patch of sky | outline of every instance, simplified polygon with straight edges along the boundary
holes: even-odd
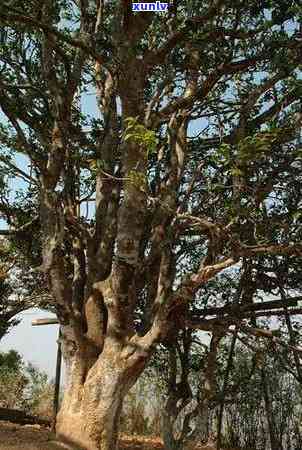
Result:
[[[190,138],[194,138],[198,137],[204,133],[202,132],[205,132],[208,126],[208,121],[204,118],[197,118],[199,119],[192,120],[189,122],[188,129],[188,135]]]
[[[21,320],[20,324],[12,329],[9,334],[3,337],[0,343],[0,350],[5,352],[14,349],[21,353],[25,361],[31,362],[32,364],[46,372],[50,379],[54,379],[55,371],[56,356],[58,332],[58,325],[54,325],[35,327],[31,326],[34,319],[49,317],[48,318],[56,317],[54,314],[34,308],[18,314],[16,318]]]
[[[100,114],[98,108],[98,104],[96,95],[95,91],[91,90],[91,91],[82,94],[81,99],[81,112],[86,116],[88,116],[92,118],[99,118]]]
[[[12,202],[16,200],[16,192],[22,190],[22,192],[25,188],[26,190],[27,184],[22,178],[16,177],[14,177],[9,179],[8,185],[10,190],[9,199]],[[26,173],[30,174],[30,162],[28,157],[22,154],[18,154],[14,160],[15,165]]]

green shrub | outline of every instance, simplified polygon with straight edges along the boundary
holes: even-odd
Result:
[[[0,407],[24,410],[31,414],[51,418],[52,412],[53,385],[49,380],[47,374],[41,371],[31,364],[25,364],[21,355],[17,352],[12,350],[6,353],[0,351]]]

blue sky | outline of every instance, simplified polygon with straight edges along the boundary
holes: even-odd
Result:
[[[14,349],[21,353],[25,360],[32,363],[47,373],[50,379],[54,378],[55,372],[58,329],[58,325],[38,326],[32,326],[31,321],[38,318],[53,317],[55,316],[47,312],[36,309],[31,309],[20,314],[17,317],[22,319],[20,324],[16,327],[12,329],[10,333],[3,338],[0,342],[0,351],[7,351],[11,349]]]

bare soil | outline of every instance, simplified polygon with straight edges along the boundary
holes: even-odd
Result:
[[[19,449],[26,450],[61,450],[65,447],[56,443],[54,434],[48,429],[37,425],[18,425],[7,422],[0,422],[0,450],[7,450]],[[164,450],[162,442],[159,438],[147,438],[138,436],[136,437],[122,436],[120,442],[120,450]],[[213,447],[208,446],[206,447],[200,447],[200,450],[214,450]]]

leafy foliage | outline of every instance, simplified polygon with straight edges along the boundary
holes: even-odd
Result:
[[[31,364],[25,364],[21,355],[13,349],[6,353],[0,352],[0,391],[1,395],[0,406],[13,409],[22,409],[33,414],[41,414],[50,418],[52,413],[51,408],[52,403],[53,387],[50,383],[46,374],[37,369]]]
[[[124,141],[126,142],[128,141],[133,142],[141,146],[146,153],[147,159],[150,154],[154,154],[156,150],[157,144],[157,140],[155,132],[147,129],[144,125],[138,123],[138,117],[134,118],[133,117],[129,117],[125,119],[126,128],[124,132]]]

